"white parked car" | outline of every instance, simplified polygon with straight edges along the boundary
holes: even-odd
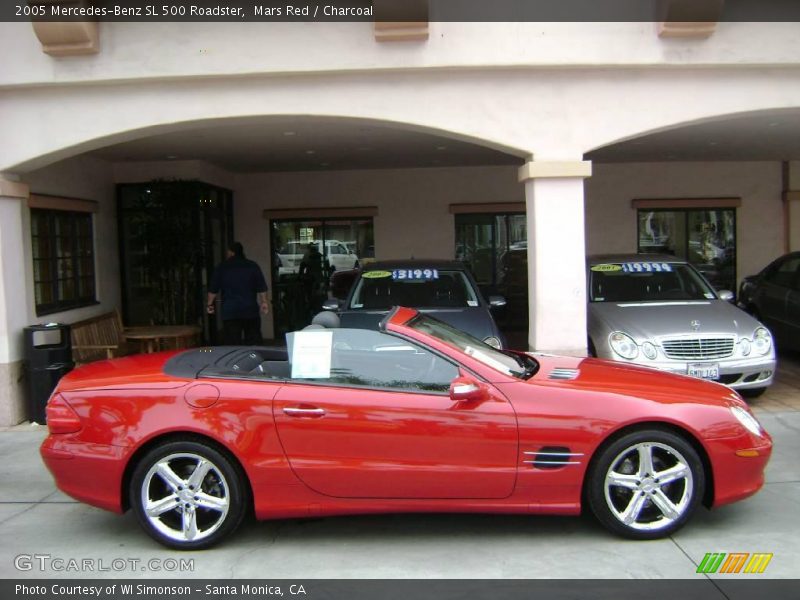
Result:
[[[300,265],[310,243],[316,244],[318,251],[323,254],[331,267],[338,271],[359,268],[359,258],[343,241],[332,240],[325,240],[325,252],[323,252],[322,240],[314,240],[310,242],[296,241],[291,241],[283,245],[277,253],[278,269],[279,275],[298,273]]]

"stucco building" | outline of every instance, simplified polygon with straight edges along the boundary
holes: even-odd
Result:
[[[522,313],[531,349],[578,354],[586,352],[585,255],[665,248],[723,266],[714,274],[730,287],[800,242],[800,30],[796,23],[718,22],[678,36],[654,22],[576,23],[422,23],[395,37],[369,22],[299,23],[95,23],[66,40],[25,23],[0,23],[0,279],[0,426],[24,419],[21,395],[22,327],[41,321],[72,322],[117,308],[138,321],[137,304],[152,281],[136,279],[137,253],[144,252],[135,228],[143,197],[171,179],[203,184],[192,200],[207,211],[181,231],[188,240],[200,235],[214,247],[203,260],[217,261],[223,239],[236,238],[262,267],[276,290],[288,231],[304,242],[322,236],[342,242],[358,258],[466,258],[485,271],[483,283],[498,285],[512,270],[526,304]],[[270,318],[263,323],[266,338],[282,329]],[[208,269],[201,263],[195,275],[201,289]]]

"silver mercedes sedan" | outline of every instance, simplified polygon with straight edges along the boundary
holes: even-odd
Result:
[[[596,357],[637,364],[723,383],[750,397],[761,395],[772,382],[776,363],[772,336],[766,327],[731,303],[733,296],[729,291],[716,292],[700,273],[684,261],[673,256],[651,255],[605,255],[588,258],[588,322],[589,350]]]

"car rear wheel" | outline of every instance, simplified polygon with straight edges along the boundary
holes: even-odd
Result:
[[[589,475],[587,494],[590,507],[603,526],[615,533],[633,539],[654,539],[666,536],[676,531],[688,521],[703,496],[705,484],[703,465],[695,449],[684,439],[670,432],[654,429],[633,432],[622,437],[601,450]]]
[[[231,533],[239,526],[245,513],[245,487],[239,471],[225,455],[209,445],[194,441],[176,441],[166,443],[151,450],[137,464],[131,479],[130,502],[139,523],[148,534],[163,545],[178,549],[200,549],[212,546]]]

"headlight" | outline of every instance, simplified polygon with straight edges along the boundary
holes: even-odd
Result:
[[[496,337],[491,336],[486,338],[485,339],[484,337],[483,342],[490,346],[497,349],[501,349],[501,344],[500,340]]]
[[[740,352],[742,356],[748,356],[751,351],[751,344],[750,340],[746,338],[742,338],[739,342],[739,346]]]
[[[648,341],[641,345],[642,351],[646,358],[651,360],[655,360],[657,356],[657,351],[655,345]]]
[[[637,357],[638,353],[638,347],[635,341],[628,335],[622,332],[615,332],[609,335],[609,343],[614,352],[623,358],[631,360]]]
[[[763,430],[757,419],[747,411],[737,406],[732,406],[730,410],[734,417],[750,432],[757,436],[763,436]]]
[[[755,331],[753,344],[756,353],[760,355],[765,355],[770,352],[772,345],[772,338],[770,333],[765,327],[760,327]]]

